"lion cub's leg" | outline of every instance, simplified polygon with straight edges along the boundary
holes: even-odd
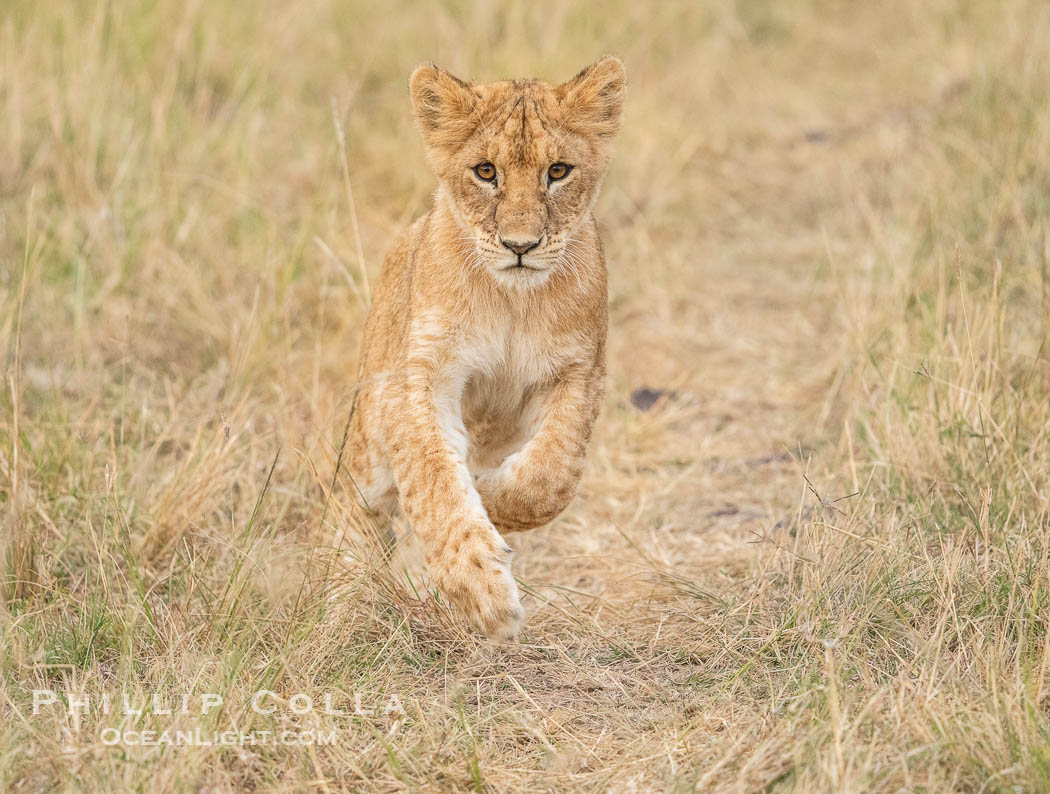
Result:
[[[475,484],[490,519],[501,531],[527,530],[549,522],[565,508],[575,493],[582,471],[587,447],[601,399],[603,384],[601,363],[591,367],[579,367],[563,375],[550,392],[540,396],[538,429],[520,450],[508,456],[497,469],[482,472]]]
[[[487,517],[466,464],[467,437],[460,412],[463,380],[439,374],[433,358],[421,357],[408,363],[384,411],[384,427],[401,505],[423,545],[429,570],[439,588],[480,632],[495,639],[515,639],[524,618],[516,583],[510,571],[510,549]]]
[[[393,473],[382,444],[382,439],[376,436],[381,424],[381,398],[383,382],[363,384],[355,398],[346,444],[345,455],[346,467],[356,492],[353,496],[361,506],[386,543],[393,543],[392,517],[397,505],[397,494]]]

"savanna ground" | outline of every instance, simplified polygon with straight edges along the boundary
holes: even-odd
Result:
[[[0,625],[0,790],[189,791],[1050,791],[1050,353],[1047,349],[1050,200],[1050,8],[1042,1],[602,3],[448,4],[137,2],[4,0],[0,16],[0,505],[3,556]],[[491,645],[467,633],[412,568],[383,562],[338,463],[369,292],[389,240],[427,205],[433,185],[409,111],[407,73],[426,58],[477,79],[530,74],[561,80],[606,50],[625,58],[631,86],[617,157],[599,205],[611,271],[610,387],[579,498],[552,526],[511,538],[529,617],[519,645]],[[332,745],[106,746],[105,726],[135,729],[337,730]],[[32,689],[162,698],[140,716],[33,706]],[[250,698],[272,689],[276,713],[255,714]],[[159,714],[180,693],[190,693],[190,714]],[[320,713],[324,692],[352,712],[340,717]],[[298,716],[287,701],[306,692],[319,706]],[[200,717],[201,693],[222,694],[222,707]],[[663,393],[652,407],[630,395],[645,387]]]

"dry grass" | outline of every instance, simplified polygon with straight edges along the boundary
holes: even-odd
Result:
[[[0,624],[0,788],[5,790],[1002,791],[1050,791],[1050,505],[1050,283],[1050,10],[1039,0],[1014,1],[605,3],[603,15],[563,2],[429,5],[304,2],[56,2],[6,0],[0,13],[0,342],[5,356],[0,408],[0,520],[3,525]],[[512,540],[530,619],[518,647],[479,642],[366,542],[354,541],[353,487],[336,469],[368,291],[390,237],[425,208],[432,185],[409,114],[405,76],[423,58],[480,78],[531,73],[558,79],[606,50],[623,55],[632,81],[618,159],[600,203],[611,267],[610,390],[580,497],[554,525]],[[105,747],[101,729],[124,727],[264,730],[291,724],[338,730],[334,745]],[[72,716],[59,707],[32,714],[32,689],[225,696],[210,715]],[[374,715],[253,714],[248,701],[258,689],[360,700]],[[669,390],[651,411],[636,410],[628,395],[643,386]],[[406,712],[381,713],[394,693]]]

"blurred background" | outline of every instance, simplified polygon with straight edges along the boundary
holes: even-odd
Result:
[[[444,790],[977,790],[1046,790],[1047,547],[1050,482],[1047,243],[1050,185],[1050,7],[1040,0],[607,2],[178,2],[5,0],[0,14],[0,518],[4,525],[0,657],[3,684],[0,786],[232,790],[311,787]],[[626,61],[630,85],[618,150],[598,206],[610,271],[610,389],[579,498],[553,525],[512,539],[530,618],[520,648],[492,651],[346,537],[361,521],[338,460],[369,297],[390,240],[428,207],[434,186],[409,109],[407,76],[427,60],[472,80],[535,76],[558,82],[610,51]],[[97,722],[28,715],[32,687],[222,692],[241,705],[262,684],[277,691],[395,691],[412,707],[397,726],[344,722],[335,748],[101,748]]]

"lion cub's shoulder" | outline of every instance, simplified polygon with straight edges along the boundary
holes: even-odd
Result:
[[[396,356],[405,335],[410,313],[413,275],[412,270],[429,216],[423,216],[399,233],[386,254],[374,293],[364,332],[360,370],[362,374],[387,369],[391,360]]]

